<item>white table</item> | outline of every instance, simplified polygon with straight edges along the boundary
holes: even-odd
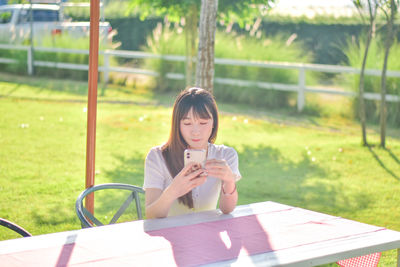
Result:
[[[272,202],[261,202],[237,207],[232,214],[224,215],[218,210],[166,218],[131,222],[99,227],[10,240],[0,241],[0,266],[176,266],[192,266],[196,265],[213,266],[313,266],[382,251],[400,248],[400,232],[394,231],[341,218]]]

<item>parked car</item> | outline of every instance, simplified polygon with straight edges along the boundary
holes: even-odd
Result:
[[[13,5],[6,5],[0,6],[0,43],[22,43],[25,41],[30,39],[30,32],[31,28],[30,21],[30,14],[32,9],[32,23],[34,43],[39,44],[42,39],[45,35],[54,35],[68,33],[72,38],[77,38],[85,36],[89,36],[90,29],[90,22],[73,22],[63,14],[62,10],[58,5],[46,4],[32,4],[32,8],[29,4],[17,4]],[[112,37],[114,34],[111,26],[109,22],[100,22],[99,27],[99,33],[100,39],[104,42],[111,42]]]

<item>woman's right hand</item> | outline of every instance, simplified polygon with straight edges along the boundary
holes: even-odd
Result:
[[[207,176],[205,170],[201,168],[199,169],[193,170],[196,164],[195,162],[184,167],[175,177],[170,185],[163,191],[157,188],[147,188],[145,193],[146,209],[146,219],[157,218],[162,218],[167,216],[170,208],[173,202],[178,198],[184,195],[194,188],[202,184],[206,181]]]
[[[184,195],[190,191],[194,188],[201,185],[205,182],[207,177],[206,175],[201,175],[206,171],[202,168],[196,168],[197,163],[190,163],[181,170],[174,178],[172,183],[168,186],[170,191],[178,198]]]

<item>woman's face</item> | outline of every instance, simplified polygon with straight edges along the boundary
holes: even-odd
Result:
[[[207,149],[208,141],[211,135],[213,127],[213,120],[211,114],[210,115],[211,118],[206,119],[194,116],[193,112],[193,108],[191,108],[188,113],[180,122],[180,132],[183,137],[189,148],[194,149]]]

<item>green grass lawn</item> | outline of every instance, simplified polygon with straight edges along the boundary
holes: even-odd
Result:
[[[243,178],[238,184],[239,204],[244,204],[269,200],[343,217],[400,231],[400,141],[397,133],[387,137],[387,150],[374,146],[369,148],[361,146],[359,124],[342,118],[311,117],[262,111],[243,106],[220,103],[221,121],[217,142],[235,147],[239,154],[240,169]],[[0,216],[20,224],[34,235],[77,229],[81,227],[74,209],[75,200],[84,187],[85,180],[86,126],[86,83],[30,78],[0,74]],[[142,185],[144,160],[149,149],[165,141],[168,135],[173,97],[169,95],[156,96],[142,89],[107,88],[99,99],[97,116],[96,183],[119,182]],[[396,251],[384,252],[380,266],[395,266]],[[377,144],[380,137],[371,126],[368,135],[370,142]],[[0,229],[0,240],[16,237]],[[397,129],[389,129],[389,133],[396,133]],[[101,199],[96,204],[102,206]]]

